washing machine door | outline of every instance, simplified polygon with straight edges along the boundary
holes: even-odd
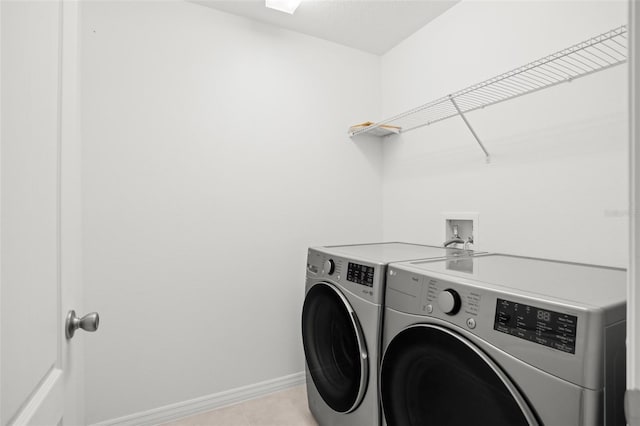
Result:
[[[477,347],[459,335],[445,328],[435,325],[425,324],[410,327],[402,331],[390,342],[384,355],[381,373],[381,396],[385,419],[389,426],[418,426],[490,425],[494,426],[537,425],[538,421],[517,388],[495,363]]]
[[[331,283],[320,283],[315,285],[307,292],[302,312],[302,333],[304,350],[308,369],[317,390],[327,405],[336,412],[347,413],[357,408],[365,394],[368,378],[368,355],[363,334],[356,315],[345,296]]]

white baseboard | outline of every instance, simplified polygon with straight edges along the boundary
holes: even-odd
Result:
[[[256,398],[305,383],[305,371],[261,382],[202,397],[168,405],[150,410],[129,415],[97,423],[93,426],[148,426],[155,425],[219,408],[235,404]]]

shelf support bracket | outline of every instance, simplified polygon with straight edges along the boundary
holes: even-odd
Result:
[[[480,147],[484,153],[486,158],[486,162],[489,163],[490,161],[490,155],[472,127],[463,113],[460,109],[455,100],[450,94],[449,99],[464,122],[470,131]]]

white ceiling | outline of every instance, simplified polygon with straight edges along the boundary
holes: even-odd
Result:
[[[293,15],[266,8],[264,0],[191,0],[196,3],[219,10],[288,29],[334,42],[378,55],[383,54],[458,2],[458,0],[304,0]]]

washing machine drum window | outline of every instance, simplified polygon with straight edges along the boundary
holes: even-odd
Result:
[[[325,402],[336,412],[346,413],[355,409],[363,398],[368,378],[367,354],[361,329],[352,308],[339,290],[332,285],[324,283],[316,285],[309,290],[304,302],[302,318],[302,329],[303,343],[308,369],[316,388]]]
[[[381,393],[384,415],[389,426],[426,426],[513,425],[536,425],[537,421],[517,390],[489,357],[464,338],[442,327],[429,325],[417,325],[404,330],[393,339],[385,352],[381,374]]]

